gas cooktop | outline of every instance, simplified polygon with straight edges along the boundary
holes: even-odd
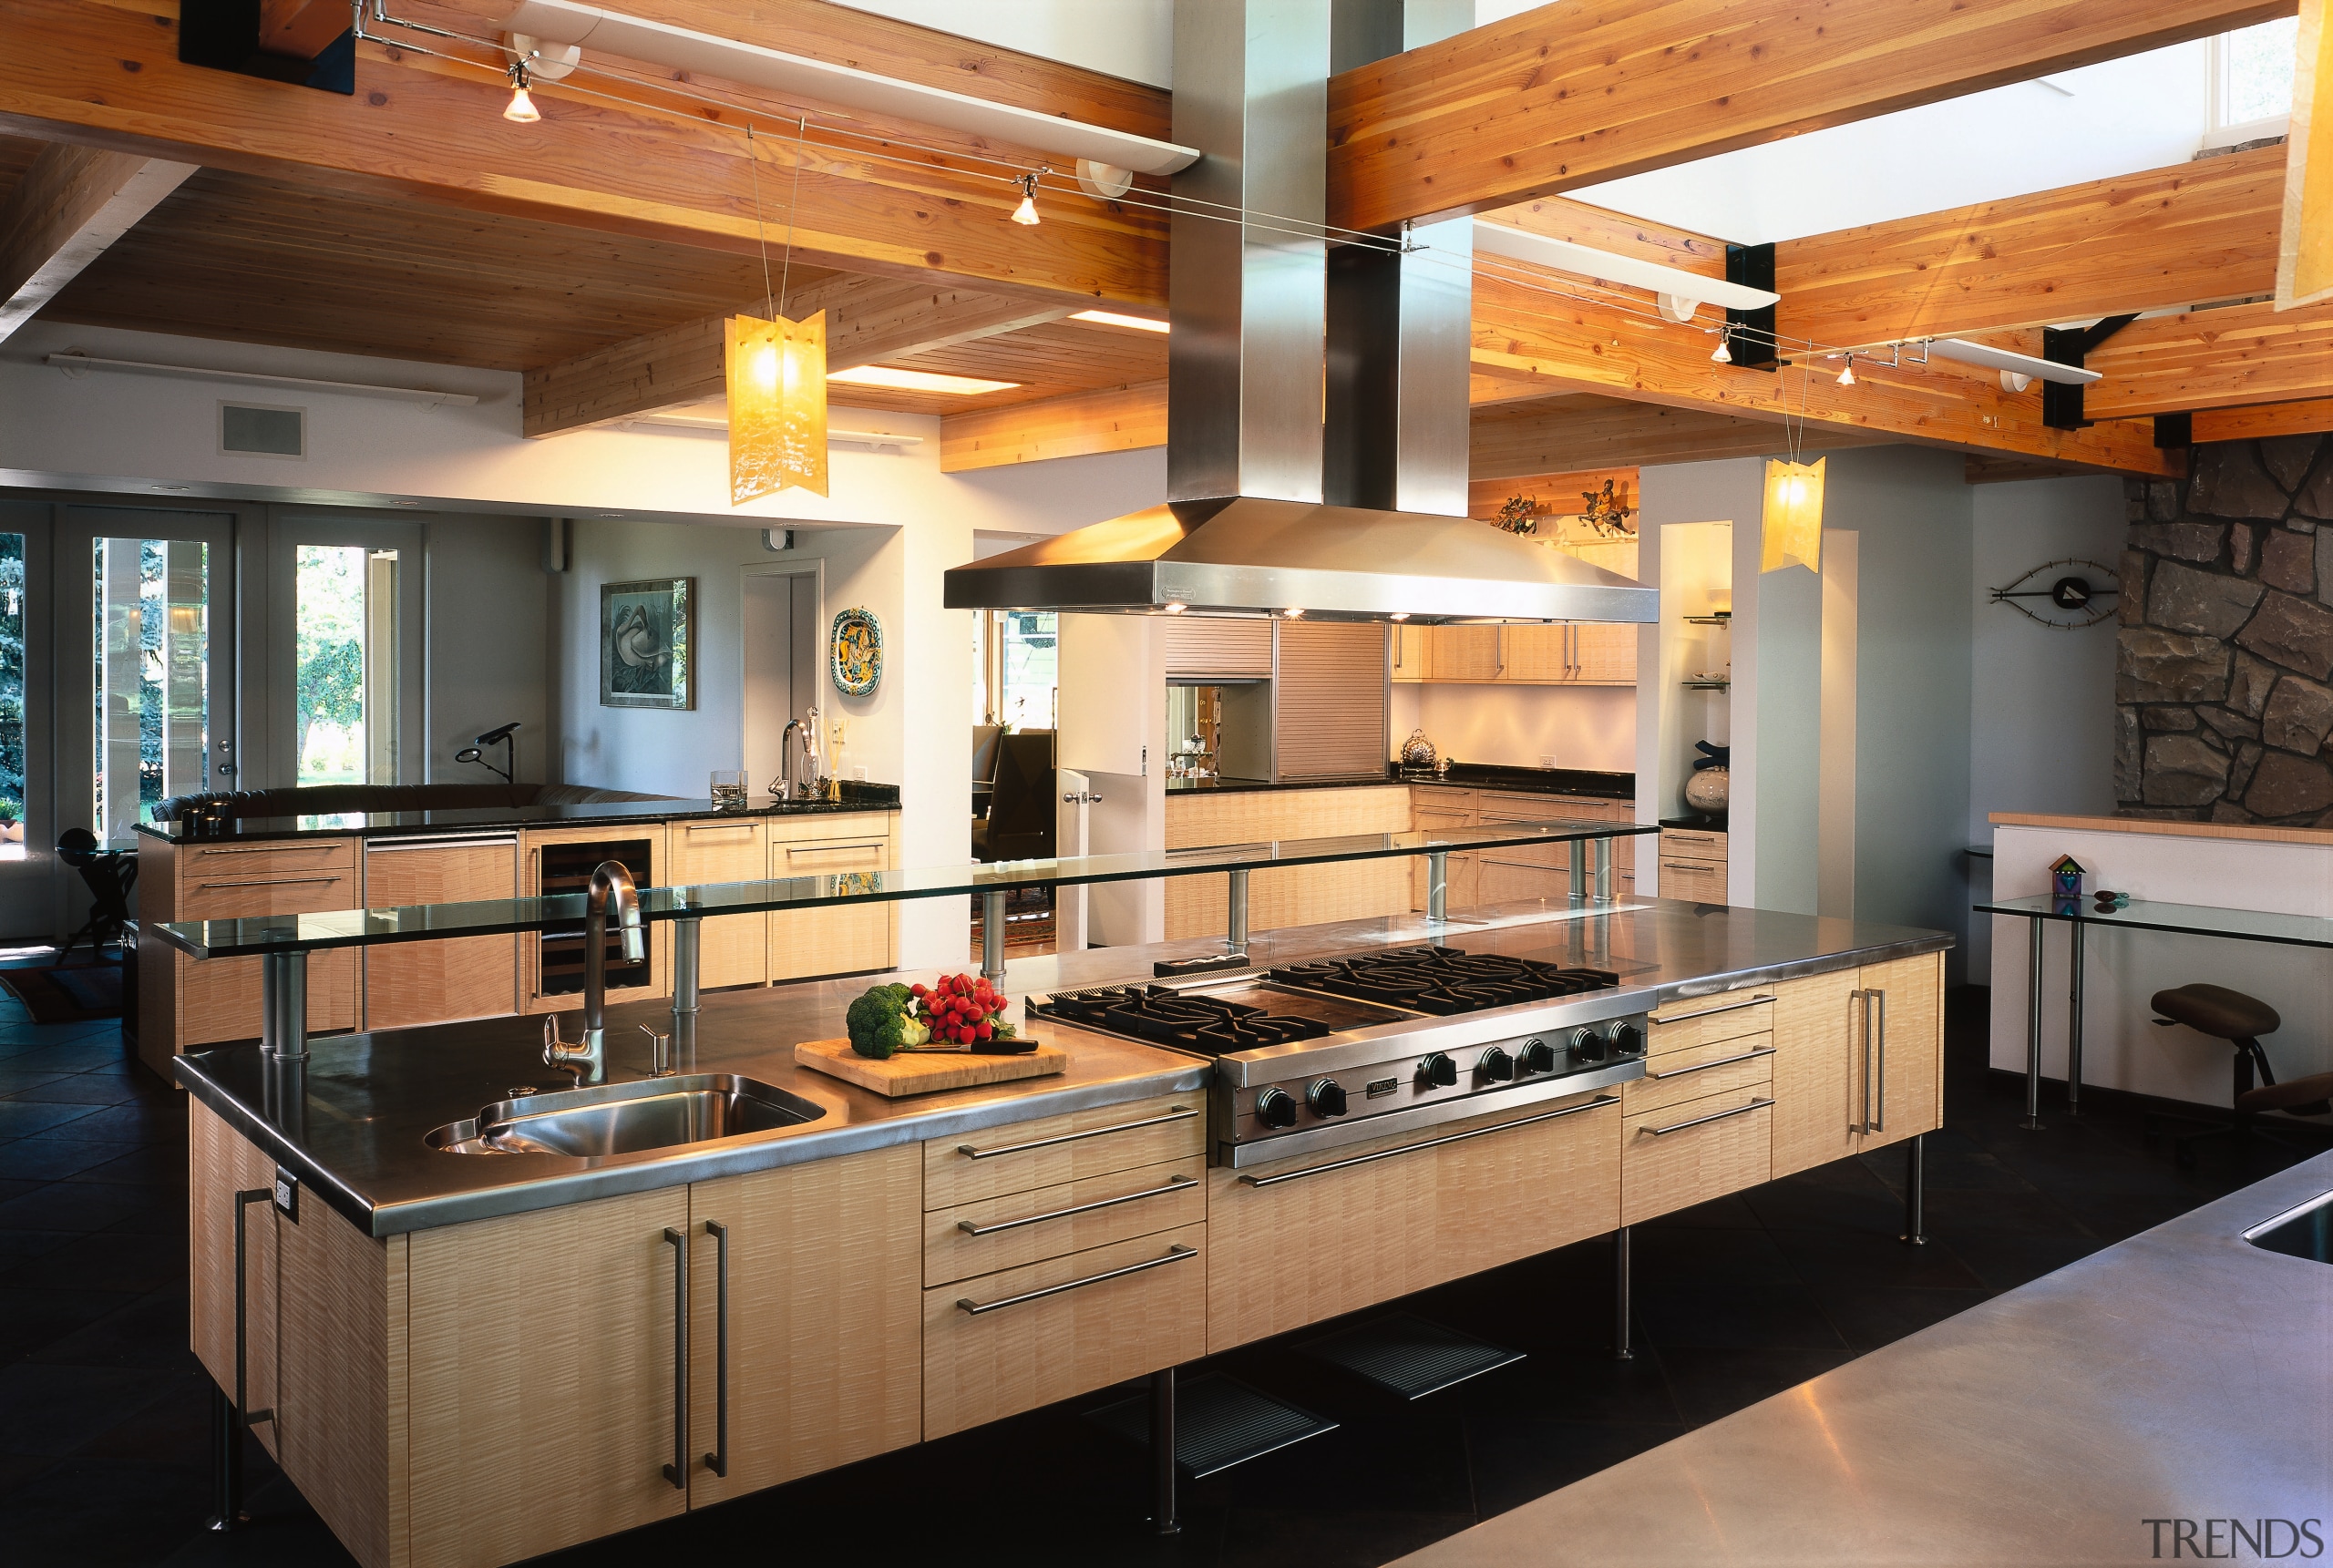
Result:
[[[1273,968],[1269,978],[1279,984],[1372,1000],[1425,1014],[1447,1016],[1532,1001],[1551,1000],[1618,986],[1619,975],[1607,970],[1561,968],[1543,962],[1495,954],[1469,954],[1460,949],[1425,944],[1337,960]]]
[[[1401,1020],[1405,1016],[1393,1009],[1334,998],[1299,998],[1249,984],[1186,990],[1156,985],[1146,987],[1101,988],[1051,995],[1033,1009],[1068,1021],[1203,1054],[1215,1055],[1324,1038],[1336,1031]]]

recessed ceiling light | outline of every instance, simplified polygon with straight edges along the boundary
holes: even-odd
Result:
[[[982,379],[895,367],[867,365],[829,373],[827,378],[829,383],[953,395],[971,395],[1015,387],[1022,384],[1007,381]]]
[[[1070,319],[1101,324],[1161,333],[1170,331],[1169,322],[1101,310],[1090,310],[1073,313]]]

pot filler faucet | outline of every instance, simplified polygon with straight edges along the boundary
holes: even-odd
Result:
[[[607,927],[612,909],[620,930],[626,961],[639,962],[646,956],[638,891],[627,868],[618,861],[601,862],[593,871],[588,886],[583,937],[585,958],[582,1040],[578,1044],[560,1040],[556,1016],[545,1020],[543,1058],[546,1065],[574,1070],[580,1083],[597,1084],[605,1079],[605,1042],[604,1027]]]
[[[806,717],[790,720],[782,733],[780,745],[782,773],[771,791],[782,802],[813,798],[820,793],[818,743],[817,731],[819,715],[817,708],[809,708]],[[796,774],[797,753],[803,776],[797,780]]]

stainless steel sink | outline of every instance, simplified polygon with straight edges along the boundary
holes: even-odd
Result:
[[[439,1126],[426,1137],[430,1147],[445,1152],[471,1154],[534,1153],[591,1158],[681,1147],[798,1125],[825,1116],[825,1108],[756,1080],[728,1074],[690,1074],[517,1097],[486,1106],[474,1117]]]
[[[2326,1264],[2333,1264],[2333,1193],[2328,1193],[2245,1233],[2245,1239],[2262,1249]]]

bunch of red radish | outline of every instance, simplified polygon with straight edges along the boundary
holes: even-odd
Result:
[[[917,1020],[927,1027],[935,1040],[963,1045],[986,1041],[998,1035],[1010,1035],[1013,1030],[1001,1017],[1010,1004],[1009,998],[992,989],[985,979],[967,974],[940,977],[932,986],[912,985],[910,991],[915,999]]]

